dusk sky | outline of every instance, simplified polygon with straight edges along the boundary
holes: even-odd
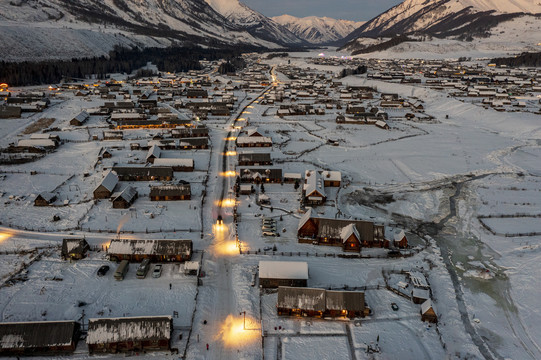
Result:
[[[366,21],[402,2],[404,0],[330,0],[252,0],[239,0],[251,8],[269,17],[285,14],[301,17],[310,16],[326,16],[339,19],[345,19],[359,21]]]

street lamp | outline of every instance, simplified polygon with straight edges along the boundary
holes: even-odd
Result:
[[[241,315],[243,314],[244,316],[243,326],[243,330],[246,330],[245,323],[246,315],[246,311],[243,311],[238,314]]]

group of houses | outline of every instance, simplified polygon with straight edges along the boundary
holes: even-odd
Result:
[[[405,234],[401,232],[391,240],[385,238],[385,227],[369,221],[345,219],[327,218],[314,216],[314,211],[310,207],[300,220],[297,231],[298,242],[319,245],[335,246],[342,247],[343,251],[350,252],[360,252],[363,247],[371,248],[375,247],[380,248],[387,248],[391,247],[406,248],[408,244]]]
[[[173,328],[172,316],[147,316],[143,317],[101,318],[92,318],[88,320],[86,335],[86,342],[89,354],[141,352],[154,351],[170,351]],[[36,321],[34,322],[6,322],[0,323],[0,356],[60,355],[73,353],[76,349],[82,334],[82,327],[80,323],[75,321]]]

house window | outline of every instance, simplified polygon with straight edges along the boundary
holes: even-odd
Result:
[[[355,243],[351,243],[350,246],[350,247],[354,248],[352,247],[355,247]]]

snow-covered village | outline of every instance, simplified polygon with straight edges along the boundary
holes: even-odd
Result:
[[[266,47],[223,57],[203,49],[188,71],[168,71],[169,52],[137,53],[147,63],[123,72],[132,54],[112,47],[113,29],[105,28],[81,52],[111,51],[111,68],[99,57],[94,64],[109,70],[84,71],[89,59],[77,60],[74,47],[94,28],[69,12],[61,30],[42,18],[20,33],[22,15],[38,19],[39,8],[20,1],[0,6],[0,37],[10,49],[0,63],[6,69],[21,60],[21,67],[0,74],[0,357],[11,359],[111,359],[129,357],[147,359],[541,359],[541,312],[537,311],[541,229],[541,67],[522,65],[532,57],[518,52],[538,47],[541,22],[526,0],[487,13],[490,1],[459,0],[471,14],[500,17],[489,36],[466,41],[448,36],[437,38],[401,30],[409,38],[369,37],[398,10],[421,1],[408,0],[366,23],[319,21],[321,36],[317,47],[299,48],[302,40],[317,44],[313,30],[308,41],[292,29],[317,23],[312,18],[301,21],[288,15],[256,20],[301,40],[289,49],[281,41],[223,25],[239,42]],[[17,46],[15,34],[30,38],[39,26],[53,38],[71,29],[73,47],[61,45],[59,58],[79,65],[75,74],[54,82],[43,81],[69,62],[30,68],[45,48]],[[124,27],[121,45],[172,46],[157,35],[130,35]],[[238,14],[251,10],[242,3],[215,0],[211,7]],[[41,74],[39,84],[23,78],[49,67],[51,74]],[[330,42],[349,37],[350,42],[341,47]],[[47,16],[53,16],[59,5],[53,0]],[[530,30],[516,40],[521,28]]]

